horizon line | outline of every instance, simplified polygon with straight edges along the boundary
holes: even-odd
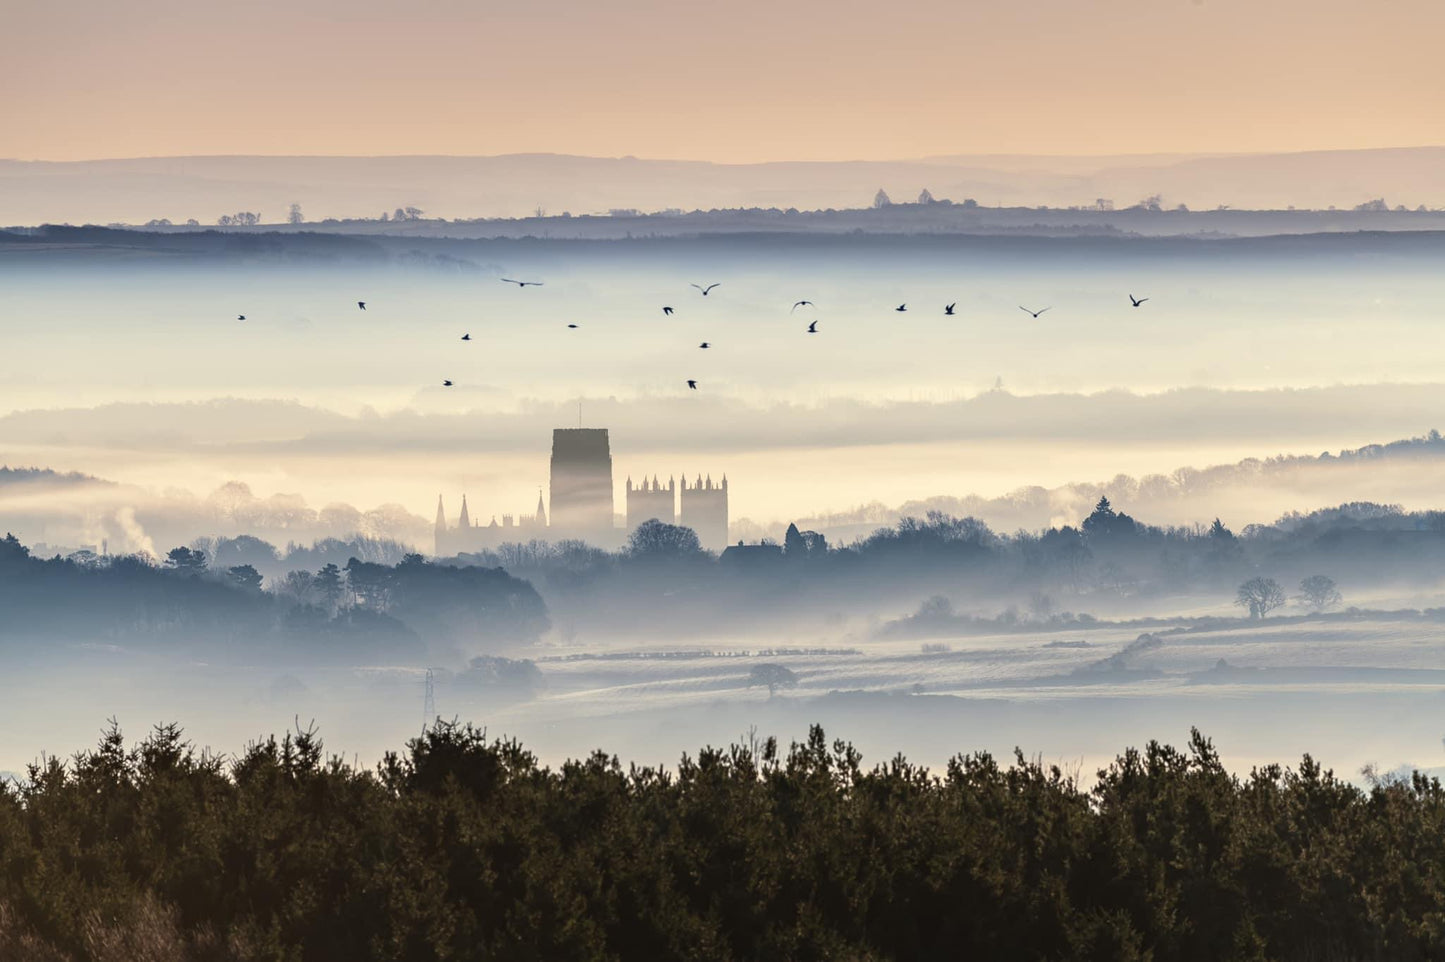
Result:
[[[275,159],[280,160],[384,160],[406,159],[489,160],[532,158],[556,158],[607,161],[692,164],[725,167],[744,167],[815,164],[842,165],[928,164],[945,165],[963,159],[1100,160],[1137,158],[1184,159],[1298,156],[1317,154],[1342,154],[1445,149],[1445,143],[1419,143],[1358,147],[1337,147],[1244,151],[1216,150],[1175,151],[1128,151],[1113,153],[1046,153],[994,151],[930,154],[914,157],[873,159],[863,158],[801,158],[742,161],[720,161],[702,158],[574,153],[562,151],[519,151],[490,154],[422,152],[350,154],[344,153],[238,153],[152,154],[62,159],[0,156],[0,163],[33,164],[73,164],[165,160]]]

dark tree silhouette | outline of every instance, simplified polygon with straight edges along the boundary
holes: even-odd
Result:
[[[1284,590],[1272,578],[1254,577],[1241,584],[1238,589],[1235,604],[1248,609],[1251,618],[1264,618],[1272,611],[1284,605],[1286,601]]]
[[[228,567],[227,577],[230,582],[244,589],[258,591],[262,588],[263,577],[251,564]]]
[[[690,528],[663,522],[657,519],[650,519],[637,526],[629,537],[626,551],[630,557],[641,560],[659,560],[696,558],[704,553],[701,544],[695,532]]]
[[[748,687],[768,687],[770,698],[774,697],[778,689],[791,689],[796,687],[798,682],[797,674],[784,666],[774,663],[765,663],[753,667],[749,675]]]
[[[1213,522],[1208,532],[1208,536],[1215,541],[1226,542],[1234,542],[1235,536],[1223,523],[1220,518],[1216,517]]]
[[[1342,596],[1334,580],[1324,575],[1313,575],[1303,579],[1300,583],[1301,600],[1312,610],[1323,611],[1336,606],[1342,602]]]
[[[333,610],[340,604],[345,591],[345,585],[341,570],[335,563],[327,563],[317,571],[313,581],[314,588],[328,607]]]
[[[201,550],[195,550],[185,547],[172,548],[167,554],[166,566],[178,571],[192,573],[200,573],[207,569],[208,561],[206,553]]]

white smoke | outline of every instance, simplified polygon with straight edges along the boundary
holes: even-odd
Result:
[[[116,510],[111,519],[120,536],[115,540],[119,553],[140,553],[157,561],[160,557],[151,538],[147,535],[141,524],[137,521],[134,508],[127,505]]]

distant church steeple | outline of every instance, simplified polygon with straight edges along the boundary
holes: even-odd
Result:
[[[463,496],[459,524],[461,528],[465,529],[470,527],[470,521],[467,503],[465,494]]]
[[[537,525],[543,527],[547,526],[547,518],[542,490],[539,486],[539,495],[535,519]]]
[[[435,525],[436,532],[446,532],[446,523],[444,514],[443,499],[439,493]]]

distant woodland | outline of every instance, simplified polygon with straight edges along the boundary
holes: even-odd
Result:
[[[578,541],[513,543],[481,554],[431,560],[386,543],[328,541],[284,551],[253,537],[209,539],[171,549],[161,561],[138,555],[102,556],[89,551],[38,558],[12,535],[0,541],[0,642],[12,645],[53,638],[146,646],[198,645],[239,654],[330,660],[382,655],[419,657],[438,646],[484,651],[530,645],[555,628],[565,639],[578,630],[674,640],[825,617],[918,609],[889,630],[919,637],[1018,627],[1097,623],[1100,613],[1166,609],[1174,597],[1214,595],[1247,619],[1347,610],[1354,592],[1436,583],[1445,567],[1445,512],[1406,512],[1396,506],[1354,503],[1234,531],[1223,521],[1188,527],[1150,526],[1103,499],[1078,524],[1000,535],[979,520],[938,513],[905,519],[846,545],[833,545],[819,533],[790,526],[781,542],[744,545],[717,555],[703,550],[692,530],[652,520],[637,529],[623,549],[609,552]]]

